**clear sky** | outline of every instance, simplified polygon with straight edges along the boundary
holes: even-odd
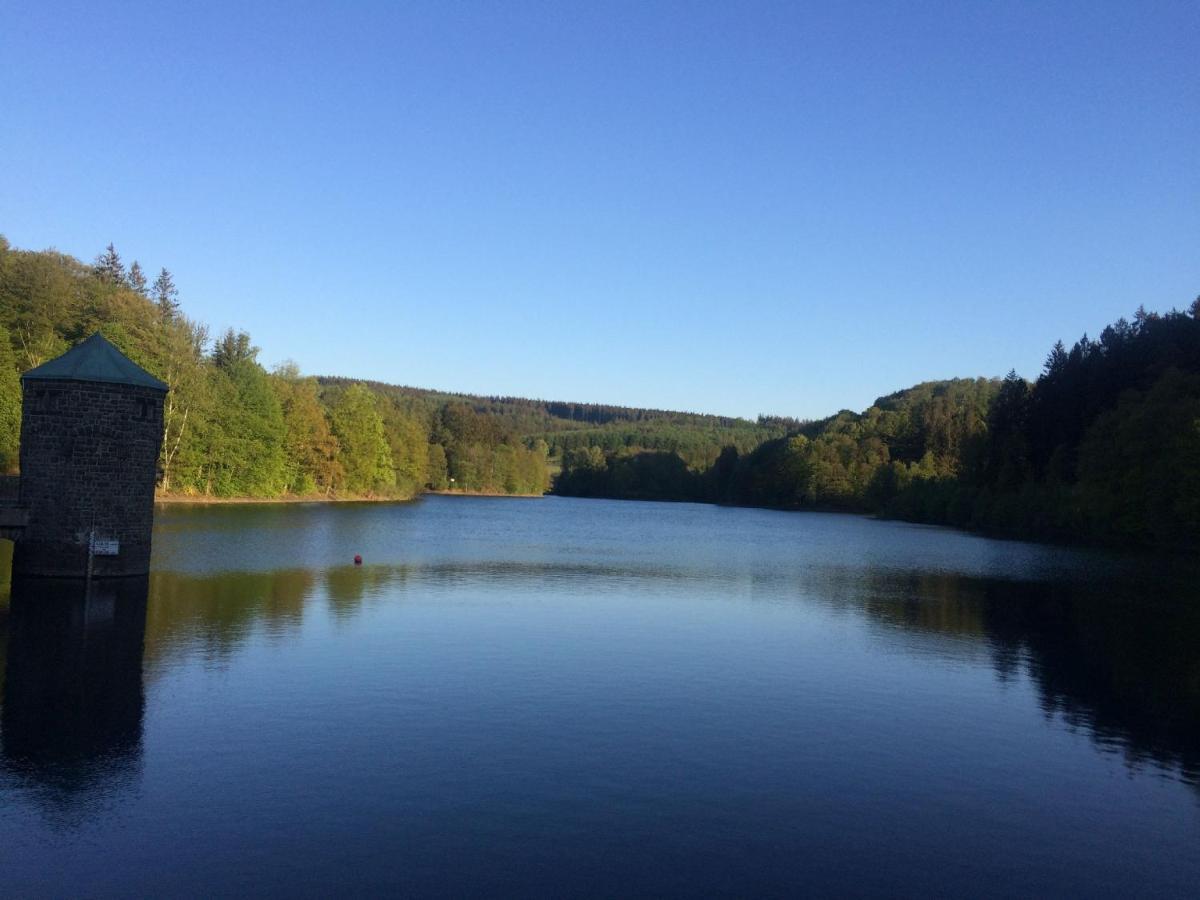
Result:
[[[1185,307],[1200,291],[1200,10],[1198,2],[682,3],[57,3],[7,3],[0,19],[0,231],[18,248],[55,248],[89,260],[111,240],[127,260],[174,271],[186,311],[218,330],[231,325],[249,330],[268,365],[292,357],[306,370],[453,390],[754,415],[820,416],[928,378],[1037,372],[1054,339],[1073,339],[1137,308]]]

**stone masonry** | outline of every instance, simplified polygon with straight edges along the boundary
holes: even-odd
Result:
[[[23,380],[23,415],[21,432],[19,505],[28,511],[28,522],[14,548],[13,570],[16,575],[83,577],[87,571],[89,535],[117,545],[117,554],[94,556],[93,577],[143,575],[149,571],[155,481],[162,434],[164,390],[136,384],[56,378],[39,380],[34,371]]]

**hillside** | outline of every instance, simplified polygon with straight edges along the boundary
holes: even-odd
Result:
[[[606,452],[653,450],[678,454],[691,467],[711,466],[724,446],[734,446],[744,452],[805,423],[790,419],[761,416],[756,420],[668,410],[454,393],[368,381],[362,382],[375,393],[399,403],[415,403],[433,409],[455,404],[468,407],[476,414],[494,419],[529,443],[545,442],[552,457],[557,460],[574,448],[595,446]],[[334,376],[318,376],[317,383],[329,387],[351,384],[351,380]]]
[[[163,267],[152,281],[136,260],[127,266],[111,244],[91,265],[56,251],[18,251],[0,237],[0,472],[16,469],[20,413],[19,373],[59,354],[98,330],[138,363],[169,384],[160,487],[166,493],[187,496],[272,498],[286,496],[409,497],[425,489],[512,493],[543,493],[564,454],[577,447],[597,447],[606,452],[665,451],[700,469],[712,464],[727,444],[745,451],[786,432],[788,420],[749,420],[671,411],[503,397],[482,397],[335,377],[307,378],[292,364],[267,372],[248,333],[231,330],[214,338],[203,324],[187,317],[170,272]]]
[[[526,494],[555,491],[574,496],[704,501],[777,507],[861,511],[1027,536],[1193,547],[1200,537],[1200,300],[1186,312],[1138,313],[1072,345],[1056,344],[1034,384],[1012,373],[1002,381],[977,378],[924,383],[881,397],[867,409],[809,422],[770,417],[751,420],[674,411],[454,393],[333,377],[304,377],[293,364],[266,371],[248,334],[231,330],[215,338],[183,312],[171,274],[163,267],[152,282],[136,261],[127,267],[112,245],[89,265],[62,253],[15,250],[0,237],[0,471],[12,471],[18,462],[19,373],[51,358],[97,330],[169,386],[159,488],[175,495],[226,497],[410,497],[426,489]]]
[[[675,453],[575,448],[567,451],[557,490],[580,496],[711,501],[792,509],[833,509],[875,513],[922,522],[948,524],[1016,536],[1193,549],[1200,547],[1200,303],[1198,299],[1187,312],[1152,313],[1144,309],[1105,328],[1097,341],[1084,336],[1069,349],[1060,341],[1049,352],[1042,374],[1031,384],[1012,371],[1004,380],[966,379],[926,383],[882,397],[863,413],[842,412],[828,419],[789,427],[787,435],[767,438],[747,453],[730,446],[706,470],[690,466]]]
[[[626,497],[706,501],[791,508],[862,510],[871,509],[870,485],[881,467],[894,467],[906,478],[953,474],[985,431],[988,406],[998,390],[998,382],[985,379],[958,379],[921,384],[881,398],[861,414],[845,410],[824,420],[775,426],[778,431],[744,448],[729,442],[707,467],[694,467],[672,452],[636,453],[625,449],[603,452],[598,448],[580,447],[567,450],[558,491],[581,496]]]

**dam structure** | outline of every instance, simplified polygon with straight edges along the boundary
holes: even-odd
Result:
[[[163,402],[169,387],[137,365],[97,332],[60,356],[23,373],[19,480],[11,478],[0,492],[0,536],[14,541],[12,575],[78,578],[146,575],[149,570],[155,487],[163,430]]]

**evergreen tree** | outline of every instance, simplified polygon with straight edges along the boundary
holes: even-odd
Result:
[[[97,256],[94,266],[94,272],[101,281],[116,286],[127,286],[127,278],[124,265],[119,254],[111,242],[104,252]]]
[[[130,267],[127,278],[129,287],[136,293],[144,297],[147,295],[147,280],[139,263],[136,259]]]
[[[215,343],[212,354],[214,364],[219,368],[230,369],[243,362],[254,362],[260,349],[252,345],[250,337],[245,331],[235,332],[233,328],[229,328]]]
[[[1029,408],[1029,387],[1027,382],[1011,369],[1003,382],[989,412],[989,435],[990,453],[987,464],[986,474],[990,484],[1009,490],[1018,486],[1029,476],[1027,427]]]
[[[1080,476],[1074,494],[1081,510],[1087,517],[1087,530],[1094,535],[1129,542],[1200,548],[1200,376],[1171,368],[1146,392],[1130,391],[1123,393],[1114,408],[1098,417],[1085,435],[1080,448]]]
[[[166,320],[174,319],[179,314],[178,290],[169,271],[164,266],[153,283],[151,296],[157,307],[162,318]]]

